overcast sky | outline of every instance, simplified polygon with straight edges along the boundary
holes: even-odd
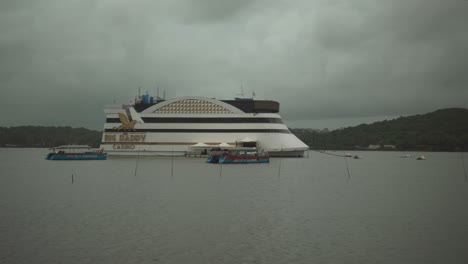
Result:
[[[230,100],[239,93],[241,84],[248,95],[253,89],[258,99],[279,100],[282,114],[287,124],[294,127],[336,127],[367,120],[426,112],[449,107],[468,107],[468,1],[462,0],[277,0],[145,0],[6,0],[0,3],[0,126],[33,125],[69,125],[102,130],[104,120],[103,105],[113,103],[114,96],[118,102],[126,103],[136,95],[139,87],[154,94],[157,86],[166,91],[166,98],[178,96],[206,96]],[[329,124],[322,120],[335,120]]]

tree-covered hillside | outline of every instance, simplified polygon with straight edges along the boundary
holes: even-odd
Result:
[[[52,147],[62,145],[76,144],[85,145],[89,145],[93,147],[98,147],[100,143],[102,132],[82,128],[60,127],[23,126],[16,127],[0,127],[0,146],[10,146],[12,145],[20,147]]]
[[[468,150],[468,109],[460,108],[452,108],[439,110],[426,114],[403,117],[392,120],[387,120],[378,122],[371,124],[362,124],[354,127],[350,127],[334,130],[330,132],[315,131],[308,129],[292,129],[290,130],[313,149],[363,149],[371,145],[394,145],[399,150],[451,151]]]
[[[370,124],[366,124],[329,131],[318,131],[310,129],[291,129],[292,132],[313,149],[367,149],[369,145],[393,145],[398,150],[458,151],[463,150],[468,152],[468,109],[460,108],[454,108],[440,110],[427,114],[402,117],[392,120],[387,120]],[[50,147],[71,144],[83,144],[98,147],[100,143],[102,132],[82,128],[58,127],[21,126],[17,127],[0,127],[0,146],[39,147]]]

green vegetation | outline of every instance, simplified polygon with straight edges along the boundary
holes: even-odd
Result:
[[[99,147],[101,139],[102,132],[82,128],[60,127],[23,126],[16,127],[0,127],[0,146],[34,147],[52,147],[62,145],[78,144],[81,145],[89,145],[93,147]]]
[[[382,149],[384,145],[394,145],[396,150],[416,150],[439,151],[468,151],[468,109],[460,108],[453,108],[439,110],[427,114],[402,117],[393,120],[376,122],[372,124],[362,124],[357,126],[338,129],[330,132],[324,131],[316,131],[308,129],[291,129],[292,132],[313,149],[327,150],[348,149],[366,149],[371,145],[379,145]]]

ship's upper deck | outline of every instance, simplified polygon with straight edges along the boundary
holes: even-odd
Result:
[[[263,100],[241,99],[234,100],[218,100],[220,101],[233,106],[245,113],[279,113],[279,103],[275,101],[267,100]],[[165,100],[160,100],[157,102],[150,103],[148,102],[138,102],[134,105],[134,109],[139,113],[152,106],[158,104],[165,102]]]

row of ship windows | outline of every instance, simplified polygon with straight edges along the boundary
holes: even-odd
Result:
[[[288,129],[135,129],[123,130],[109,129],[105,129],[105,132],[118,132],[116,131],[123,132],[147,132],[170,133],[273,133],[292,134]]]
[[[271,123],[284,124],[280,118],[178,118],[170,118],[148,117],[142,117],[143,121],[146,123]],[[122,123],[118,118],[107,118],[105,123]]]

